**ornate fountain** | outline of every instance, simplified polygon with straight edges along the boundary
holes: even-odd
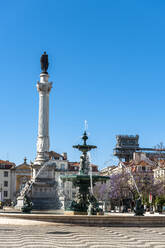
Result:
[[[82,154],[80,157],[80,161],[79,174],[77,175],[73,174],[73,175],[60,176],[63,182],[67,181],[71,181],[72,182],[74,186],[78,188],[78,191],[75,198],[72,202],[68,209],[65,210],[69,211],[73,211],[73,214],[96,214],[101,211],[101,210],[97,201],[93,194],[90,191],[91,179],[89,173],[90,167],[88,152],[93,149],[96,149],[97,147],[93,145],[88,145],[86,141],[87,141],[88,137],[86,131],[85,131],[82,138],[84,144],[80,145],[76,145],[72,147],[75,148],[82,152]],[[109,179],[109,177],[96,175],[92,175],[92,186],[93,186],[98,182],[107,182],[105,181]]]

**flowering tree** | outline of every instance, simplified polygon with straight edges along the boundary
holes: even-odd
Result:
[[[125,206],[133,208],[132,207],[132,199],[133,199],[136,192],[136,189],[133,184],[130,183],[131,177],[131,175],[127,172],[124,170],[121,172],[116,174],[112,174],[110,177],[110,187],[109,196],[111,201],[111,205],[117,205],[120,207],[121,205]]]
[[[121,205],[126,206],[126,205],[132,208],[133,209],[135,202],[136,199],[141,195],[144,204],[149,204],[149,194],[152,194],[153,202],[154,204],[156,197],[164,195],[164,187],[162,182],[158,180],[155,184],[154,180],[153,173],[149,173],[137,172],[133,173],[133,175],[128,171],[130,170],[123,169],[123,170],[117,173],[115,173],[110,176],[110,180],[103,184],[101,183],[97,183],[94,188],[94,194],[97,199],[98,200],[105,201],[109,201],[112,207],[113,206],[119,206],[120,208]],[[137,189],[135,185],[135,183],[137,185]]]
[[[137,171],[135,175],[134,173],[134,178],[138,188],[141,196],[142,196],[143,202],[147,204],[149,203],[149,194],[152,194],[153,199],[153,203],[158,195],[159,196],[160,196],[165,193],[164,192],[163,182],[159,181],[155,182],[154,179],[154,177],[152,173],[141,173],[143,172],[137,173]]]
[[[94,196],[98,199],[96,200],[103,201],[104,201],[108,199],[108,197],[109,187],[108,182],[106,183],[98,183],[94,186],[93,190]]]
[[[124,171],[122,171],[122,172],[114,174],[113,173],[110,177],[110,180],[103,184],[99,183],[96,184],[94,188],[94,194],[97,199],[103,201],[107,201],[111,202],[112,205],[116,205],[121,206],[119,205],[124,205],[124,200],[129,199],[127,198],[132,198],[132,191],[134,190],[130,184],[129,182],[130,180],[130,174]]]
[[[110,193],[109,191],[110,198],[115,199],[121,199],[126,196],[127,193],[130,187],[129,183],[130,175],[127,173],[116,173],[118,174],[114,174],[110,176]]]

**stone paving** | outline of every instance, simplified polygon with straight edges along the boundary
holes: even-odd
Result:
[[[33,221],[29,220],[4,218],[0,218],[0,248],[25,248],[43,248],[68,248],[72,247],[87,248],[119,248],[138,247],[165,248],[165,227],[154,228],[144,228],[132,227],[128,228],[116,227],[93,227],[79,226],[63,224],[47,223],[39,221]]]

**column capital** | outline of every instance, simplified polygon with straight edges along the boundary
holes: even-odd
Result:
[[[52,82],[40,83],[42,82],[37,82],[37,88],[38,92],[49,93],[52,87]]]
[[[40,82],[43,83],[47,83],[49,78],[49,74],[45,73],[41,72],[43,73],[40,73]]]

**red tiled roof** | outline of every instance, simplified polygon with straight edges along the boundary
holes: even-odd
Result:
[[[4,164],[13,165],[15,163],[11,162],[10,162],[7,160],[8,161],[0,160],[0,164]]]
[[[69,167],[71,170],[76,167],[77,168],[79,168],[80,164],[79,162],[69,162]],[[93,164],[91,164],[92,168],[92,171],[96,171],[94,172],[98,171],[98,166]]]
[[[79,162],[69,162],[69,165],[72,166],[78,166],[79,168],[80,164]],[[92,167],[99,167],[97,165],[91,164]]]
[[[165,160],[159,160],[159,164],[165,165]]]
[[[126,166],[134,166],[135,164],[135,162],[131,160],[132,161],[126,162],[121,162]]]
[[[76,162],[69,162],[69,166],[78,166],[79,168],[80,163]]]
[[[12,162],[1,160],[0,161],[0,169],[9,169],[16,166],[15,165],[13,162]]]
[[[145,166],[150,165],[150,164],[143,160],[138,163],[136,164],[139,165]]]
[[[131,167],[134,166],[139,166],[137,165],[142,166],[149,166],[147,165],[151,166],[152,165],[148,162],[144,160],[139,161],[141,162],[132,161],[128,162],[122,162],[126,165],[127,167],[127,165]]]
[[[64,158],[65,157],[60,154],[53,151],[49,151],[51,152],[48,152],[48,154],[50,158],[53,157],[56,159],[59,159],[60,157],[64,159]]]

